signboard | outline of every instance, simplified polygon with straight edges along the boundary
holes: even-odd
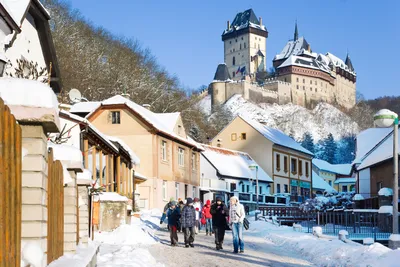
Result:
[[[298,181],[296,180],[291,180],[291,186],[298,186]]]
[[[310,189],[310,185],[312,185],[308,182],[306,182],[300,181],[300,187]]]

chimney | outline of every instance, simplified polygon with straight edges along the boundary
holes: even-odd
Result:
[[[311,52],[311,48],[309,43],[307,47],[308,52]]]
[[[149,104],[143,104],[142,106],[147,109],[150,110],[151,109],[151,105]]]
[[[227,30],[231,29],[230,28],[230,21],[228,19],[227,24]]]
[[[263,25],[262,22],[262,17],[259,17],[259,22],[261,27]]]

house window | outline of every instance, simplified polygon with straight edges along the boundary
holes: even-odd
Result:
[[[232,63],[234,66],[236,62],[234,61],[236,61],[235,58],[236,57],[233,57],[232,62]]]
[[[279,173],[280,169],[281,166],[280,165],[280,154],[276,154],[276,169]]]
[[[288,171],[288,160],[287,156],[284,156],[284,172],[287,173]]]
[[[181,133],[182,126],[180,125],[178,125],[178,135],[182,134]]]
[[[291,160],[291,172],[294,174],[298,173],[297,172],[297,160],[293,158]]]
[[[179,197],[179,183],[176,183],[175,186],[175,192],[176,194],[175,199],[178,199]]]
[[[342,192],[347,192],[348,190],[346,189],[348,189],[347,185],[343,185],[342,188]]]
[[[196,188],[194,185],[192,189],[192,194],[193,198],[197,197],[196,192]]]
[[[241,133],[241,138],[242,140],[246,140],[246,137],[247,139],[246,133]]]
[[[288,193],[289,192],[288,187],[288,186],[286,183],[284,186],[284,193]]]
[[[305,170],[306,174],[305,172],[307,178],[308,176],[309,178],[309,164],[307,161],[305,164]]]
[[[167,181],[163,181],[162,188],[163,196],[163,200],[166,200],[167,198]]]
[[[242,192],[245,192],[245,186],[246,185],[242,184]]]
[[[178,148],[178,162],[179,166],[184,167],[184,149],[182,148]]]
[[[328,182],[331,187],[332,185],[332,181],[330,179]]]
[[[277,184],[277,193],[281,193],[281,185],[279,184]]]
[[[112,114],[112,124],[120,124],[120,111],[113,111],[111,112]]]
[[[251,192],[250,191],[250,186],[249,185],[245,186],[247,187],[246,190],[247,188],[247,193]]]
[[[237,134],[236,133],[232,133],[231,136],[231,141],[236,141],[237,139]]]
[[[196,170],[196,154],[194,153],[192,153],[192,170]]]
[[[259,192],[257,193],[262,194],[262,186],[259,186]]]
[[[186,183],[184,187],[185,189],[185,200],[188,196],[188,186]]]
[[[161,144],[161,149],[162,159],[163,161],[167,161],[167,143],[166,141],[162,141]]]
[[[299,160],[299,175],[302,176],[303,174],[303,164],[302,160]]]

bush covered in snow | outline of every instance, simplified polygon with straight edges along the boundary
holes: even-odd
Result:
[[[353,204],[352,200],[356,192],[343,192],[339,193],[333,192],[335,193],[325,193],[324,196],[318,196],[312,199],[309,199],[300,205],[300,209],[305,212],[318,211],[329,211],[334,210],[347,209],[351,208]]]

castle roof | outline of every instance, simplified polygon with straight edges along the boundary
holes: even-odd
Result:
[[[252,9],[248,9],[248,10],[241,12],[237,13],[229,28],[229,29],[224,30],[223,35],[222,33],[223,38],[232,33],[236,31],[253,28],[252,29],[256,30],[256,33],[262,35],[266,37],[268,36],[268,33],[265,26],[261,24],[257,17]]]
[[[284,61],[278,68],[281,68],[289,66],[298,66],[308,68],[310,68],[323,71],[329,74],[330,70],[329,65],[328,65],[323,61],[313,58],[301,56],[292,55]]]
[[[345,64],[349,69],[349,70],[354,72],[354,68],[350,59],[349,55],[348,53],[345,60]]]
[[[296,40],[289,40],[281,52],[274,57],[274,61],[285,59],[291,56],[292,55],[300,55],[301,52],[305,52],[302,50],[308,50],[309,45],[307,41],[306,41],[304,37],[301,37]]]
[[[218,81],[224,81],[229,80],[231,79],[229,73],[228,69],[225,63],[221,64],[219,64],[215,73],[214,78],[213,80]]]

